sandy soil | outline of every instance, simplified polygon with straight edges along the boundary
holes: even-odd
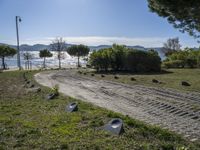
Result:
[[[41,84],[46,86],[51,87],[58,83],[60,92],[66,95],[83,100],[83,101],[90,102],[101,107],[103,107],[116,112],[119,112],[125,115],[129,115],[130,117],[138,119],[147,123],[160,126],[171,130],[183,135],[193,141],[200,139],[200,93],[184,93],[170,89],[165,89],[159,88],[149,87],[138,85],[129,85],[102,80],[97,80],[77,75],[74,70],[64,70],[60,71],[53,71],[43,72],[35,75],[36,81]]]

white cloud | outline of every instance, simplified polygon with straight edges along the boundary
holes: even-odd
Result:
[[[67,42],[65,43],[76,44],[83,44],[91,46],[104,45],[111,45],[114,43],[127,45],[131,46],[140,45],[146,47],[158,47],[163,45],[163,43],[168,39],[166,38],[153,37],[143,38],[137,38],[119,37],[110,37],[92,36],[88,36],[84,37],[63,37],[63,39]],[[35,39],[26,39],[21,41],[21,43],[26,44],[32,44],[30,45],[37,44],[49,44],[56,38],[54,37],[45,37],[47,38],[42,38],[38,39],[34,38]]]

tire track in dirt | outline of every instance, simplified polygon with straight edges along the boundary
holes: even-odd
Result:
[[[128,85],[109,81],[101,80],[97,80],[85,77],[78,76],[76,73],[71,70],[66,70],[64,71],[57,71],[45,72],[37,74],[35,76],[36,81],[43,85],[52,87],[54,83],[55,84],[59,84],[60,90],[63,93],[69,96],[81,99],[85,101],[90,102],[96,105],[118,112],[154,125],[158,125],[164,128],[169,129],[183,135],[191,140],[196,140],[200,139],[200,93],[183,93],[175,90],[151,87],[148,87],[140,85]]]

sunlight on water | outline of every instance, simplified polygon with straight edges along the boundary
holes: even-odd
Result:
[[[72,57],[66,52],[62,52],[64,53],[64,57],[61,61],[62,67],[73,67],[77,66],[77,57]],[[35,51],[31,51],[33,52],[28,52],[32,54],[33,58],[31,60],[33,69],[34,68],[41,68],[43,64],[43,58],[40,58],[39,56],[39,52]],[[58,61],[57,54],[56,52],[52,52],[53,56],[54,57],[46,58],[46,64],[47,68],[53,68],[58,67]],[[11,58],[7,58],[6,57],[5,62],[9,68],[17,68],[17,56],[15,54],[15,56]],[[20,55],[21,60],[21,64],[24,69],[25,66],[25,61],[23,57],[23,54]],[[81,58],[80,60],[80,64],[83,66],[85,66],[87,62],[85,61]]]

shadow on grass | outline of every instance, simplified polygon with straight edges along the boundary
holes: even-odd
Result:
[[[159,72],[138,72],[124,71],[115,71],[111,70],[105,71],[92,71],[96,74],[101,74],[114,75],[118,74],[119,75],[155,75],[170,74],[174,72],[166,70],[162,69],[164,70],[162,70]]]

